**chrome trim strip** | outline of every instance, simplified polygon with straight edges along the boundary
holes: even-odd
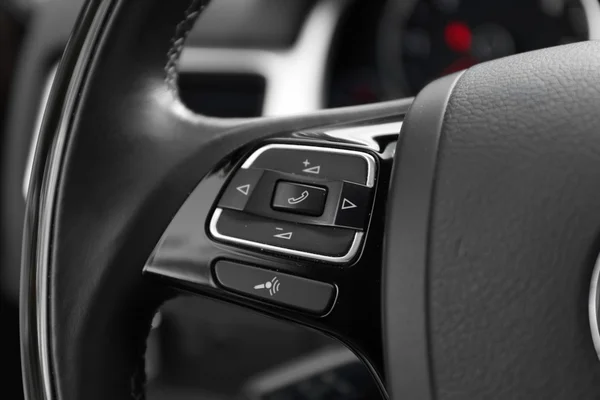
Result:
[[[367,174],[367,180],[365,185],[370,188],[374,186],[375,178],[375,161],[373,157],[366,153],[359,151],[312,146],[301,145],[281,144],[271,144],[263,147],[254,152],[244,163],[241,167],[243,169],[247,169],[252,166],[252,165],[261,154],[268,150],[276,149],[304,150],[318,152],[324,152],[328,153],[350,155],[363,158],[367,163],[368,167]]]
[[[84,81],[92,52],[98,40],[99,33],[112,15],[112,1],[104,1],[99,4],[96,10],[86,10],[87,13],[93,13],[89,26],[79,29],[87,29],[86,37],[80,47],[71,51],[78,51],[74,67],[64,72],[69,74],[67,90],[63,97],[59,120],[56,126],[46,127],[46,133],[52,135],[52,140],[44,149],[35,144],[35,156],[40,157],[38,169],[43,169],[37,176],[38,181],[30,184],[39,186],[28,194],[26,222],[26,230],[23,248],[22,280],[32,279],[34,283],[33,288],[29,288],[29,282],[22,283],[22,287],[27,289],[21,293],[21,315],[35,313],[35,330],[27,323],[27,317],[21,317],[21,335],[25,334],[29,336],[25,341],[21,338],[21,348],[23,363],[22,368],[26,399],[41,399],[50,400],[55,398],[52,368],[52,361],[50,353],[51,339],[49,335],[49,303],[50,299],[49,284],[51,271],[52,229],[55,216],[55,206],[58,182],[72,118],[78,99],[76,95]],[[37,346],[37,357],[33,358],[26,355],[33,353],[26,346]],[[29,385],[34,380],[42,389]],[[23,309],[28,303],[30,308]],[[80,16],[81,22],[85,18]]]
[[[237,238],[221,234],[217,228],[218,221],[222,213],[223,209],[217,208],[212,216],[209,227],[210,232],[212,236],[223,241],[247,246],[260,249],[268,250],[289,255],[296,256],[328,262],[337,263],[346,263],[352,260],[358,251],[364,235],[364,232],[357,232],[350,248],[345,255],[338,257],[328,256],[285,248]]]
[[[24,174],[23,181],[22,190],[24,198],[27,198],[28,189],[30,182],[33,165],[34,156],[36,151],[44,114],[54,79],[57,71],[58,65],[56,64],[51,69],[47,77],[42,94],[31,141]]]
[[[598,357],[600,360],[600,330],[598,314],[599,309],[600,295],[599,287],[600,283],[600,255],[596,262],[593,272],[590,287],[588,310],[589,320],[592,339]]]

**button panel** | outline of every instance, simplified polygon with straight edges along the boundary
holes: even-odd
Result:
[[[376,162],[372,155],[358,151],[297,145],[272,144],[256,150],[234,175],[223,194],[211,221],[210,230],[212,236],[218,240],[240,245],[335,263],[349,263],[357,253],[369,221],[374,193]]]
[[[299,256],[314,258],[324,261],[337,262],[346,262],[351,260],[357,249],[363,234],[350,229],[315,226],[293,223],[265,218],[237,211],[217,209],[211,222],[211,233],[218,239],[237,244]]]
[[[321,315],[327,312],[331,305],[335,295],[335,289],[334,285],[286,274],[223,260],[219,260],[215,265],[214,271],[217,282],[225,288],[236,292],[272,303],[295,308]]]

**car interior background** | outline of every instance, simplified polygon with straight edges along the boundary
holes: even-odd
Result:
[[[600,37],[600,4],[593,0],[215,0],[201,17],[189,36],[181,58],[179,87],[182,100],[194,112],[216,117],[233,118],[293,115],[330,108],[413,96],[431,80],[485,61],[528,50]],[[308,329],[262,316],[218,301],[197,297],[180,297],[164,305],[154,319],[146,356],[150,399],[276,399],[269,394],[277,392],[280,399],[376,399],[381,397],[365,366],[339,342]],[[21,240],[25,203],[37,137],[56,68],[83,0],[3,0],[0,4],[0,124],[2,176],[2,204],[0,254],[0,311],[2,318],[2,367],[8,373],[3,380],[15,394],[21,391],[18,310]]]

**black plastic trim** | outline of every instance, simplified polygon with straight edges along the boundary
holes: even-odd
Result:
[[[388,216],[384,246],[383,287],[384,354],[386,367],[388,391],[394,399],[434,399],[434,382],[430,372],[430,365],[428,335],[427,274],[429,227],[431,216],[431,205],[438,153],[438,147],[445,111],[453,88],[462,74],[456,73],[435,81],[424,89],[415,100],[403,125],[396,151],[388,200]]]

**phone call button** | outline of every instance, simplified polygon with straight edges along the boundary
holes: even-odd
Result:
[[[320,187],[290,182],[281,181],[277,183],[273,197],[272,208],[276,210],[312,216],[319,216],[323,214],[325,204],[327,195],[327,189]]]

